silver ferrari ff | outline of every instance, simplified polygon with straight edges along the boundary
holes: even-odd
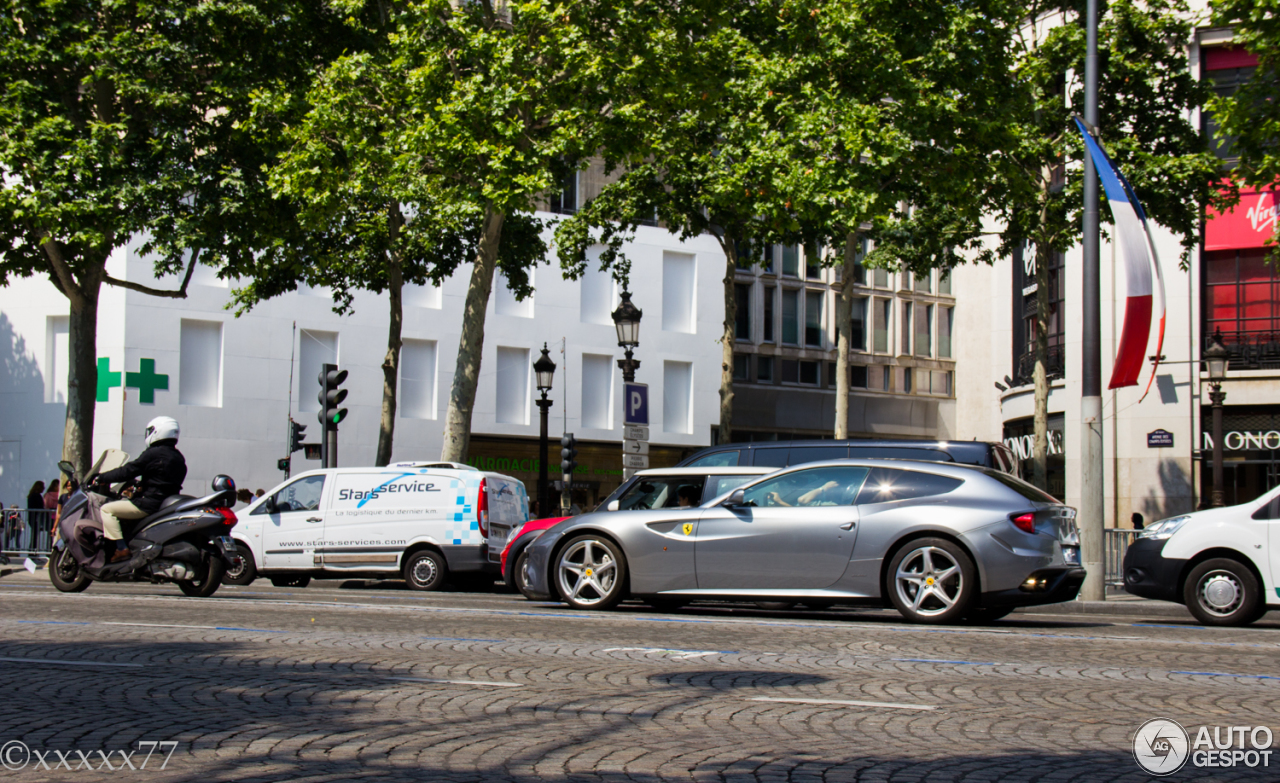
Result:
[[[998,619],[1018,607],[1072,600],[1083,580],[1074,510],[1017,478],[987,468],[932,462],[878,459],[810,463],[769,474],[698,507],[581,515],[549,528],[530,546],[524,574],[536,598],[559,600],[579,609],[608,609],[630,596],[669,609],[699,599],[892,606],[910,621],[926,623]]]

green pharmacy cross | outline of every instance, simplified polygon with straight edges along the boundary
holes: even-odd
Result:
[[[109,402],[109,389],[121,386],[121,373],[110,371],[110,358],[100,357],[97,361],[97,379],[96,402]]]
[[[125,372],[125,388],[139,388],[139,402],[143,404],[154,404],[155,400],[154,394],[156,390],[169,390],[169,376],[165,374],[155,374],[155,359],[141,358],[139,366],[139,372]]]

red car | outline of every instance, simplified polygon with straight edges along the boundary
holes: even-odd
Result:
[[[544,519],[531,520],[523,525],[508,541],[501,554],[501,569],[504,582],[509,587],[517,589],[524,593],[523,585],[519,578],[525,550],[543,531],[570,517],[556,517]]]

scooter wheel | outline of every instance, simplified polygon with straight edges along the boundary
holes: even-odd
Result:
[[[206,570],[201,579],[177,582],[180,589],[187,596],[204,598],[212,596],[221,585],[225,569],[225,563],[221,557],[212,557],[207,560]]]
[[[86,590],[93,581],[80,567],[78,563],[71,554],[69,546],[55,551],[48,563],[47,567],[52,584],[61,592],[76,593]]]

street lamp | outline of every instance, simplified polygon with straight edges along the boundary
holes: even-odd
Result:
[[[640,365],[639,361],[633,359],[633,349],[638,346],[639,327],[643,312],[631,302],[631,294],[624,290],[620,295],[621,302],[616,310],[612,314],[618,338],[618,346],[625,348],[625,359],[618,360],[618,366],[622,369],[625,382],[635,382],[635,371]]]
[[[1212,408],[1213,449],[1211,508],[1225,506],[1223,486],[1223,464],[1222,405],[1227,395],[1221,390],[1221,383],[1225,380],[1230,353],[1225,345],[1220,329],[1217,329],[1211,339],[1210,344],[1203,352],[1202,357],[1208,366],[1211,390],[1209,395]]]
[[[541,399],[535,401],[540,409],[539,473],[537,490],[538,516],[545,516],[550,502],[548,482],[548,414],[553,401],[548,399],[547,394],[553,387],[553,381],[556,365],[550,358],[546,342],[539,358],[533,364],[538,389],[541,393]]]

